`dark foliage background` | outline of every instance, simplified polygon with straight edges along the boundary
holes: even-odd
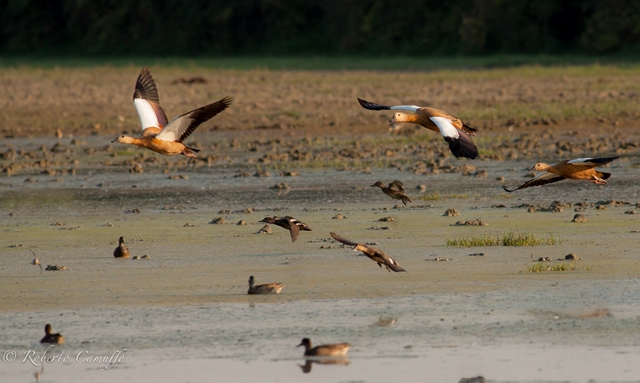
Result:
[[[209,0],[205,1],[165,0],[0,0],[0,54],[103,55],[275,55],[315,54],[322,55],[431,55],[512,53],[517,54],[591,54],[640,52],[640,0],[448,0],[298,0]]]

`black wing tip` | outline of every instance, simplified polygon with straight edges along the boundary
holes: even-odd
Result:
[[[591,159],[591,162],[599,164],[606,164],[613,161],[620,158],[618,157],[620,156],[613,156],[615,157],[596,158]]]
[[[516,191],[518,189],[511,189],[511,190],[507,188],[507,187],[503,185],[502,188],[505,191],[511,193]]]
[[[470,159],[476,159],[479,153],[478,149],[474,143],[469,139],[465,139],[448,137],[444,137],[445,141],[449,142],[449,147],[454,156],[458,158],[462,157]]]
[[[225,108],[229,107],[231,104],[233,100],[233,98],[229,96],[227,96],[222,99],[218,101],[224,104]]]
[[[142,69],[137,78],[134,92],[133,97],[134,100],[139,98],[148,100],[159,104],[159,98],[157,88],[152,76],[146,65]]]
[[[358,98],[357,99],[358,101],[363,108],[370,110],[388,110],[391,108],[388,106],[382,105],[369,102],[365,100]]]

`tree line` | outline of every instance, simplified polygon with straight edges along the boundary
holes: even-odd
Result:
[[[2,0],[4,10],[0,14],[0,54],[59,55],[153,55],[157,56],[250,55],[405,55],[415,56],[505,54],[581,54],[640,53],[640,1],[636,0],[404,0],[205,0],[142,0],[130,1],[108,0]]]

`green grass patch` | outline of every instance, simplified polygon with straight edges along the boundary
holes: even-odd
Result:
[[[472,195],[468,193],[459,194],[453,193],[442,193],[436,190],[430,193],[421,195],[416,198],[417,200],[428,201],[438,201],[448,199],[465,199],[478,198],[478,195]]]
[[[577,268],[575,263],[571,263],[563,262],[554,264],[547,262],[537,262],[532,265],[528,267],[526,271],[529,273],[539,273],[553,271],[575,271]],[[594,266],[584,266],[581,270],[587,271],[591,271]]]
[[[473,247],[496,246],[512,246],[516,247],[529,246],[550,245],[554,245],[560,242],[554,236],[544,237],[539,237],[531,233],[519,233],[509,232],[501,236],[487,235],[476,237],[464,237],[456,239],[445,239],[446,246],[457,247]]]

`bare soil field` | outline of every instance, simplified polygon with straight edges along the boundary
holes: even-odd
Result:
[[[596,66],[419,72],[219,70],[164,67],[150,68],[169,118],[229,95],[235,99],[230,108],[196,130],[185,143],[201,149],[198,158],[168,157],[110,141],[123,132],[134,135],[141,129],[131,98],[139,67],[58,68],[54,69],[6,68],[0,76],[0,135],[0,257],[0,329],[1,373],[12,381],[27,380],[34,374],[47,381],[112,381],[135,380],[178,381],[349,381],[386,382],[453,381],[482,375],[489,381],[635,381],[640,373],[639,233],[640,187],[639,70]],[[481,152],[477,160],[455,159],[439,134],[409,125],[394,133],[388,132],[390,113],[364,110],[355,97],[390,105],[415,104],[442,108],[480,130],[473,139]],[[516,187],[534,176],[527,168],[540,161],[554,163],[563,159],[620,156],[601,170],[613,173],[606,186],[570,180],[506,194],[500,186]],[[297,345],[304,336],[317,343],[350,342],[349,361],[337,364],[305,362]],[[382,248],[408,272],[392,273],[330,239],[329,231]],[[287,230],[271,225],[272,234],[259,234],[264,216],[294,216],[313,227],[292,244]],[[512,233],[550,241],[543,245],[453,246],[451,241],[502,237]],[[401,179],[414,202],[405,207],[370,184]],[[247,296],[248,275],[254,275],[258,283],[285,282],[281,295]],[[51,323],[68,341],[50,350],[38,343],[45,323]],[[121,235],[134,256],[148,255],[150,259],[114,259],[112,253]],[[30,263],[36,256],[42,265],[63,265],[69,270],[45,271]],[[90,357],[116,354],[124,356],[113,363]],[[47,353],[59,358],[29,359]],[[572,252],[581,259],[564,260]],[[445,216],[453,208],[459,215]]]

